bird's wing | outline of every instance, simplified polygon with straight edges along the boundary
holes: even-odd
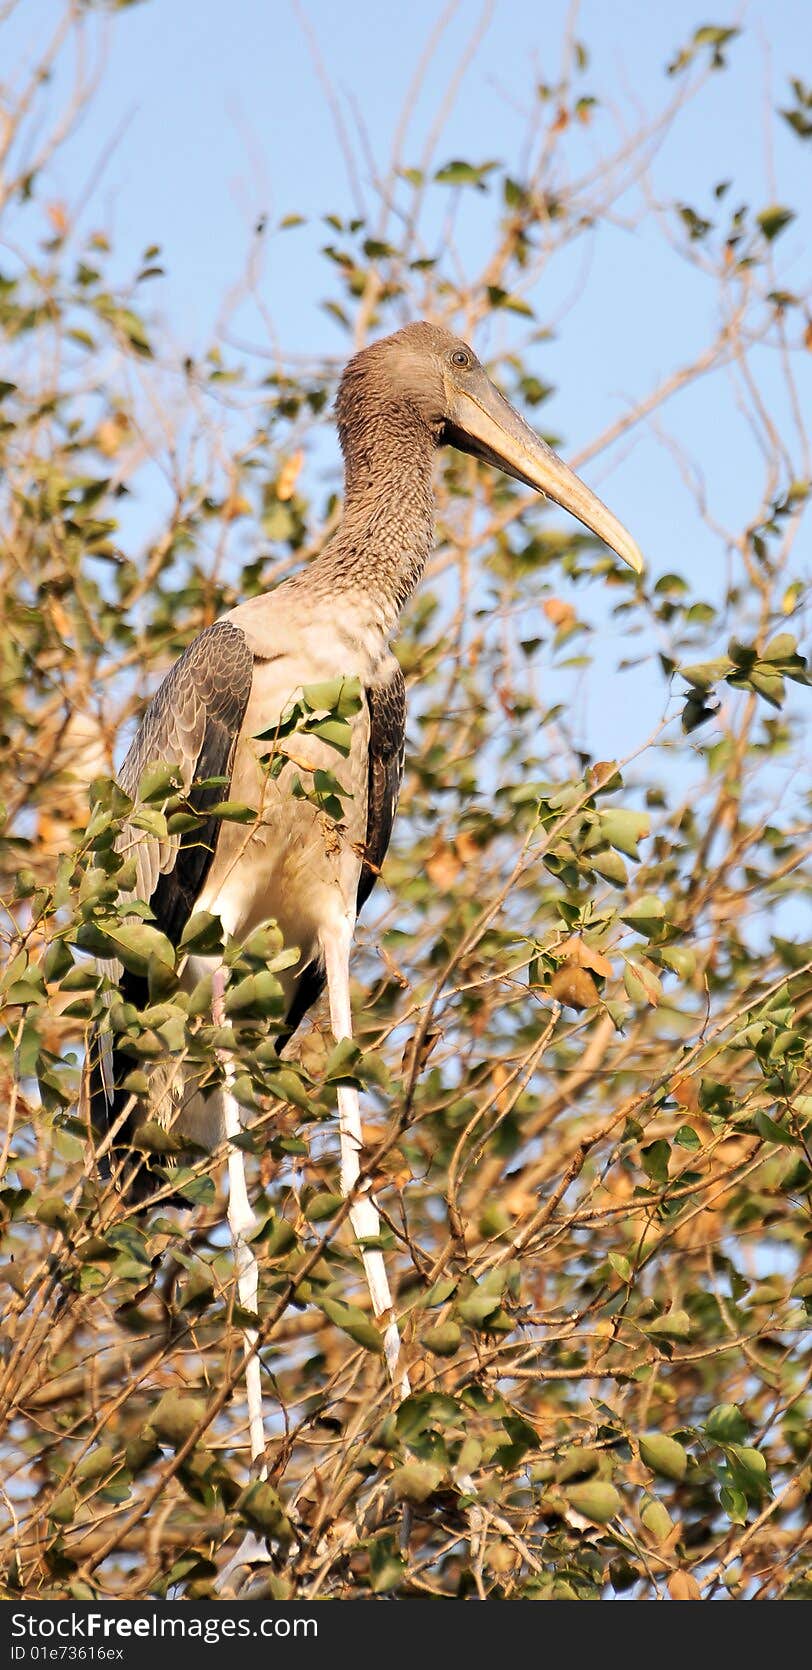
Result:
[[[391,674],[384,682],[367,687],[365,695],[369,718],[367,809],[365,852],[357,893],[356,912],[360,913],[374,886],[389,845],[403,777],[405,753],[406,693],[402,671],[397,663],[393,663]],[[285,1022],[289,1033],[293,1033],[310,1007],[316,1002],[324,988],[325,976],[321,963],[313,961],[303,969]]]
[[[224,787],[192,788],[193,783],[230,776],[235,748],[252,688],[254,656],[243,631],[226,619],[202,632],[185,651],[163,681],[149,705],[119,774],[120,786],[133,798],[146,767],[158,761],[177,766],[193,807],[199,814],[228,796]],[[188,919],[211,864],[220,824],[211,818],[184,835],[161,841],[129,826],[122,833],[120,846],[135,853],[138,883],[133,896],[150,903],[158,926],[175,945]]]
[[[386,682],[369,688],[366,692],[370,723],[366,842],[365,857],[358,888],[357,909],[359,913],[373,889],[389,845],[402,784],[405,754],[406,700],[405,682],[399,665],[395,664],[391,677]]]
[[[194,788],[212,777],[230,779],[234,754],[252,685],[254,656],[244,632],[226,619],[203,631],[179,658],[151,700],[119,774],[120,786],[134,799],[146,767],[163,762],[177,767],[193,808],[200,814],[228,796],[222,786]],[[116,843],[120,851],[135,857],[137,882],[130,896],[150,904],[157,927],[177,944],[209,870],[221,825],[217,817],[205,820],[180,836],[163,840],[126,823]],[[127,1071],[131,1063],[118,1063],[108,1028],[100,1027],[91,1047],[90,1098],[92,1124],[101,1130],[114,1119],[127,1100],[117,1089],[120,1065]],[[112,963],[103,966],[128,999],[140,1007],[147,1001],[146,983]]]

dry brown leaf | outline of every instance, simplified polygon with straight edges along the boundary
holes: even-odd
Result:
[[[457,836],[454,841],[454,849],[463,866],[476,857],[480,851],[478,843],[473,835],[464,831]]]
[[[586,777],[588,787],[596,789],[602,787],[616,775],[618,769],[617,761],[612,760],[608,761],[597,761],[587,770]]]
[[[378,1192],[390,1186],[400,1190],[407,1188],[413,1182],[414,1174],[402,1150],[396,1147],[387,1153],[375,1168],[371,1178],[371,1185],[374,1191]]]
[[[270,1149],[265,1149],[260,1156],[259,1170],[260,1178],[263,1188],[269,1187],[276,1179],[280,1170],[280,1162],[271,1154]]]
[[[543,603],[543,611],[548,620],[558,628],[572,626],[577,620],[577,614],[575,609],[570,603],[552,596]]]
[[[614,972],[612,963],[601,951],[588,945],[578,936],[572,936],[556,948],[556,954],[565,964],[587,969],[604,978],[610,978]]]
[[[492,1077],[495,1093],[495,1101],[497,1109],[500,1114],[506,1113],[510,1106],[510,1096],[504,1094],[505,1086],[509,1084],[511,1077],[509,1069],[502,1062],[496,1062],[492,1069]]]
[[[52,619],[58,633],[68,641],[71,630],[71,623],[70,618],[60,599],[55,596],[50,596],[46,602]]]
[[[62,201],[55,201],[46,205],[46,212],[57,236],[63,237],[68,229],[68,220],[66,206]]]
[[[420,1046],[417,1064],[417,1071],[421,1072],[433,1050],[440,1036],[439,1031],[430,1031],[423,1036]],[[401,1060],[401,1072],[406,1076],[412,1073],[414,1058],[414,1040],[410,1039],[405,1046]]]
[[[301,470],[304,458],[304,453],[300,448],[282,463],[276,486],[276,496],[279,501],[288,501],[293,495],[298,477]]]
[[[251,512],[251,505],[245,496],[235,492],[230,494],[224,502],[222,513],[225,520],[232,521]]]
[[[119,412],[112,417],[105,418],[98,426],[95,437],[96,445],[105,456],[112,457],[120,448],[129,430],[129,420],[124,413]]]
[[[530,1187],[519,1178],[507,1188],[500,1193],[500,1201],[510,1216],[514,1219],[521,1220],[538,1205],[538,1196],[535,1190]]]
[[[460,861],[452,847],[443,840],[433,846],[425,861],[425,869],[433,885],[442,890],[450,889],[459,874],[462,867]]]
[[[647,1003],[652,1007],[656,1008],[660,1003],[662,995],[662,989],[657,975],[647,964],[642,961],[636,965],[635,971],[644,988]]]
[[[689,1573],[682,1570],[678,1570],[670,1573],[667,1584],[672,1600],[702,1600],[701,1592],[697,1580]]]
[[[694,1112],[699,1111],[699,1081],[696,1076],[689,1075],[677,1078],[672,1083],[670,1093],[680,1106],[689,1111]]]
[[[586,969],[573,964],[566,964],[557,969],[553,975],[550,984],[550,992],[559,1002],[579,1011],[591,1007],[599,1001],[599,992],[593,976]]]

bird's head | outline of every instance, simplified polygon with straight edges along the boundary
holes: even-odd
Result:
[[[336,405],[341,442],[347,457],[359,439],[362,421],[373,414],[393,430],[406,413],[439,445],[450,445],[502,470],[559,504],[602,540],[638,574],[644,568],[640,549],[616,517],[525,421],[497,389],[469,345],[442,328],[420,320],[373,344],[351,359],[342,377]]]

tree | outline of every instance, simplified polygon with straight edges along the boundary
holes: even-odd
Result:
[[[396,646],[411,688],[408,770],[393,848],[354,963],[360,1049],[335,1049],[322,1011],[279,1057],[272,929],[228,950],[232,1023],[260,1218],[264,1381],[276,1414],[269,1483],[249,1483],[233,1269],[223,1233],[222,1156],[167,1166],[167,1197],[179,1190],[192,1212],[127,1207],[98,1176],[77,1099],[88,1030],[110,1000],[92,957],[112,949],[151,981],[146,1010],[113,1005],[113,1022],[133,1055],[133,1089],[163,1053],[216,1062],[207,1004],[180,994],[173,950],[118,897],[128,878],[112,842],[129,805],[112,779],[116,741],[178,651],[225,609],[308,560],[339,514],[312,466],[343,357],[290,368],[218,341],[197,362],[179,362],[148,301],[159,249],[122,285],[106,234],[79,235],[49,187],[50,160],[92,94],[96,9],[68,4],[60,30],[3,120],[5,252],[0,273],[3,677],[3,1238],[3,1562],[9,1595],[209,1593],[229,1541],[248,1528],[272,1536],[274,1596],[596,1597],[608,1593],[808,1597],[810,1219],[812,1086],[810,1043],[809,799],[798,775],[807,670],[795,633],[806,593],[796,545],[809,490],[808,447],[795,392],[810,308],[780,270],[789,207],[740,203],[724,181],[701,207],[655,201],[647,187],[655,140],[735,70],[736,29],[704,26],[671,59],[656,120],[619,135],[581,43],[566,38],[558,84],[536,89],[525,159],[395,158],[370,215],[329,214],[324,300],[351,348],[413,316],[430,315],[491,346],[494,374],[543,429],[556,392],[538,378],[544,274],[618,209],[660,227],[672,260],[674,306],[688,274],[713,297],[719,321],[709,342],[595,437],[579,464],[654,424],[678,464],[681,492],[717,540],[726,581],[700,597],[680,571],[635,579],[513,483],[451,454],[441,462],[438,554]],[[351,1073],[367,1092],[369,1147],[414,1392],[394,1408],[337,1184],[334,1085]],[[596,578],[608,585],[619,668],[646,655],[661,683],[631,759],[596,761],[566,700],[550,705],[546,680],[589,665],[595,642]],[[761,447],[764,474],[735,527],[715,523],[698,465],[672,438],[668,413],[683,388],[732,374]],[[81,38],[75,87],[43,138],[44,73]],[[142,783],[137,817],[156,831],[186,813],[165,779]],[[809,92],[799,80],[773,118],[808,140]],[[599,131],[601,162],[579,179],[567,148],[585,124]],[[775,416],[761,370],[767,350],[780,370],[784,419]],[[133,504],[164,504],[161,530],[145,541]],[[464,267],[453,237],[463,216],[475,258]],[[217,923],[194,921],[197,949],[217,943]]]

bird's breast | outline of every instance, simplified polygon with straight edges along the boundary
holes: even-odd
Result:
[[[316,682],[324,666],[310,676],[299,657],[285,659],[287,666],[259,663],[233,768],[228,798],[254,811],[250,823],[222,822],[200,907],[218,913],[228,933],[242,938],[261,922],[276,920],[288,945],[300,948],[300,968],[317,953],[320,930],[338,915],[353,914],[366,832],[369,723],[365,705],[349,722],[349,753],[299,729],[282,738],[261,740],[261,733],[273,730],[288,704],[305,683]]]

